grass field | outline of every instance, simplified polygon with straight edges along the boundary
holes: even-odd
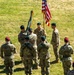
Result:
[[[19,51],[20,47],[20,45],[17,39],[17,36],[20,31],[19,27],[23,24],[26,27],[29,17],[30,13],[30,10],[33,10],[34,12],[32,24],[32,28],[35,29],[36,27],[36,23],[39,22],[43,23],[43,15],[41,11],[41,0],[0,0],[0,47],[4,42],[4,38],[7,36],[9,36],[11,39],[13,43],[13,45],[14,43],[16,47],[18,52],[15,56],[16,66],[14,67],[15,69],[15,73],[12,75],[24,75],[23,64],[22,64],[18,61],[20,61]],[[68,36],[70,40],[70,42],[74,49],[74,21],[73,23],[74,19],[74,0],[48,0],[48,4],[50,5],[50,8],[52,16],[52,20],[49,22],[53,23],[51,22],[55,22],[57,23],[57,27],[60,33],[60,46],[64,44],[63,42],[63,38],[66,36]],[[56,64],[52,64],[50,67],[50,69],[51,75],[63,75],[63,71],[61,62],[60,62]],[[51,27],[46,26],[46,31],[48,35],[47,34],[47,39],[50,43],[52,31]],[[3,72],[4,67],[3,65],[3,61],[0,57],[0,75],[6,75]],[[52,48],[52,46],[50,46],[50,52],[51,56],[50,60],[52,61],[54,60],[54,56]],[[41,75],[40,72],[40,68],[37,70],[33,70],[33,75]],[[73,57],[74,59],[74,56]]]

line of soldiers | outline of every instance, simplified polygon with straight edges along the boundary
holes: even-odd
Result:
[[[38,69],[38,65],[41,67],[41,75],[46,75],[44,74],[48,75],[50,74],[49,70],[50,64],[50,59],[49,48],[50,46],[46,39],[46,35],[45,30],[41,27],[41,23],[39,23],[41,22],[37,23],[37,27],[34,31],[33,33],[33,30],[30,28],[29,27],[28,34],[27,33],[25,30],[25,28],[22,24],[20,27],[21,31],[18,36],[18,40],[20,44],[20,56],[22,61],[24,65],[25,74],[28,75],[32,75],[32,68]],[[69,42],[69,40],[66,36],[64,39],[65,44],[64,45],[60,47],[59,52],[58,49],[60,42],[59,33],[57,28],[56,27],[56,23],[52,23],[51,26],[53,30],[52,36],[51,43],[52,44],[55,57],[55,62],[58,62],[59,61],[59,57],[62,62],[63,67],[64,71],[64,75],[67,75],[68,72],[68,75],[72,75],[71,74],[69,71],[71,66],[72,60],[71,54],[73,54],[73,49]],[[14,60],[13,61],[14,57],[15,52],[16,54],[16,49],[14,45],[12,43],[11,45],[10,38],[8,37],[5,38],[6,43],[1,46],[1,58],[5,59],[4,60],[5,67],[6,69],[6,73],[7,75],[11,75],[13,74]],[[38,63],[38,59],[39,59],[39,63]],[[72,73],[74,74],[73,70]]]

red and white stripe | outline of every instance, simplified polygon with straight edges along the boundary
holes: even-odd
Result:
[[[45,20],[46,24],[49,24],[49,20],[51,19],[51,14],[48,6],[46,0],[42,0],[42,11],[45,16]]]

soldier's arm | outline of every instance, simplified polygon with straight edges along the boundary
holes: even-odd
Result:
[[[45,36],[46,38],[47,35],[45,30],[43,28],[43,36]]]
[[[72,53],[73,55],[74,51],[73,49],[71,45],[71,55]]]
[[[40,43],[37,48],[38,54],[38,59],[40,56],[40,51],[42,47]]]
[[[17,53],[16,47],[13,45],[13,52],[16,53]]]
[[[59,57],[62,62],[63,57],[62,52],[63,51],[62,48],[62,46],[59,50]]]
[[[20,57],[23,57],[23,53],[24,45],[22,45],[20,49]]]
[[[55,36],[56,45],[59,46],[59,35],[56,31]]]
[[[3,53],[4,53],[3,48],[3,46],[1,46],[1,58],[4,58]]]

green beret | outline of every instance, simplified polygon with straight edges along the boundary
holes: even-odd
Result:
[[[45,41],[46,37],[45,36],[41,36],[41,40],[44,41]]]
[[[53,23],[50,25],[55,26],[56,26],[56,23]]]
[[[22,25],[21,24],[20,29],[24,29],[24,25]]]
[[[41,25],[40,21],[39,23],[38,21],[37,25]]]

